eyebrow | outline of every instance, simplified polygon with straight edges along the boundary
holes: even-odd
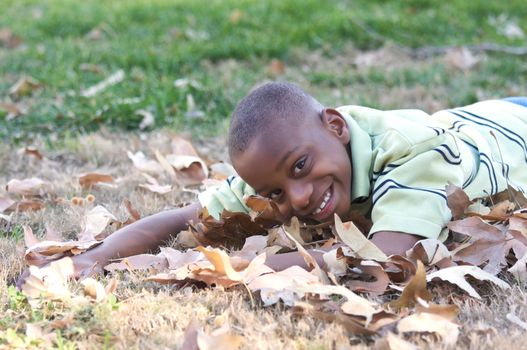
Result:
[[[291,154],[299,148],[299,146],[295,146],[295,147],[284,154],[284,155],[277,164],[277,165],[275,168],[276,171],[280,170],[279,169],[283,164],[291,155]]]

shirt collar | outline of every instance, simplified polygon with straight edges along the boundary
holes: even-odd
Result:
[[[370,172],[372,160],[372,142],[368,133],[361,128],[349,112],[352,112],[347,108],[336,108],[343,116],[349,129],[350,135],[350,149],[352,168],[352,175],[351,198],[352,202],[356,200],[360,200],[361,197],[368,197],[370,193]]]

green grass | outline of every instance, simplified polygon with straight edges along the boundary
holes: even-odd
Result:
[[[331,60],[344,54],[344,48],[351,46],[364,50],[382,46],[386,41],[409,47],[420,47],[428,45],[458,45],[491,42],[507,45],[521,45],[524,40],[504,37],[488,18],[503,15],[504,22],[514,22],[527,33],[527,8],[522,0],[505,2],[456,0],[445,2],[417,0],[408,1],[334,0],[322,2],[313,0],[265,1],[226,0],[220,1],[129,0],[125,1],[77,0],[5,0],[0,3],[0,28],[9,28],[24,40],[24,45],[13,50],[0,47],[0,100],[8,100],[8,89],[23,75],[30,75],[42,83],[44,88],[21,100],[28,106],[28,115],[8,121],[0,110],[0,137],[16,141],[28,140],[35,133],[47,135],[52,143],[58,135],[96,130],[103,125],[135,131],[142,118],[134,112],[145,108],[155,114],[157,126],[166,126],[207,134],[215,133],[218,127],[222,126],[236,103],[253,84],[270,77],[266,68],[270,58],[280,58],[288,66],[295,66],[299,50],[306,55],[320,51],[325,59]],[[478,71],[464,79],[455,73],[443,74],[444,67],[433,64],[421,69],[405,68],[387,72],[377,69],[358,71],[351,66],[325,71],[309,71],[301,73],[314,87],[310,90],[317,93],[319,85],[340,88],[352,84],[370,86],[373,90],[364,89],[354,101],[364,101],[379,107],[385,106],[373,93],[376,87],[410,86],[418,84],[433,90],[439,83],[447,89],[461,90],[448,103],[469,103],[476,98],[476,89],[489,89],[489,94],[506,95],[510,85],[525,86],[526,69],[522,58],[494,54],[478,67]],[[121,83],[107,89],[93,98],[79,97],[79,91],[102,80],[119,69],[124,69],[127,78]],[[205,113],[204,118],[185,118],[189,93],[193,97],[197,107]],[[201,88],[176,89],[172,83],[179,78],[190,78],[200,82]],[[222,66],[218,63],[233,58],[238,64],[228,77],[222,77]],[[81,70],[83,64],[96,65],[100,71],[92,72]],[[100,38],[95,40],[88,38],[94,28],[100,28]],[[301,81],[299,73],[282,77]],[[133,103],[123,103],[123,99],[136,98]]]

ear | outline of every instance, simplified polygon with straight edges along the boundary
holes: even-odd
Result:
[[[322,110],[321,117],[323,125],[329,132],[333,134],[344,144],[350,143],[350,134],[348,126],[343,116],[336,110],[332,108],[326,108]]]

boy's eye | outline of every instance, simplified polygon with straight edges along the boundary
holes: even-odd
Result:
[[[294,167],[293,171],[295,175],[299,174],[304,167],[306,163],[306,159],[305,157],[301,159],[294,165]]]

